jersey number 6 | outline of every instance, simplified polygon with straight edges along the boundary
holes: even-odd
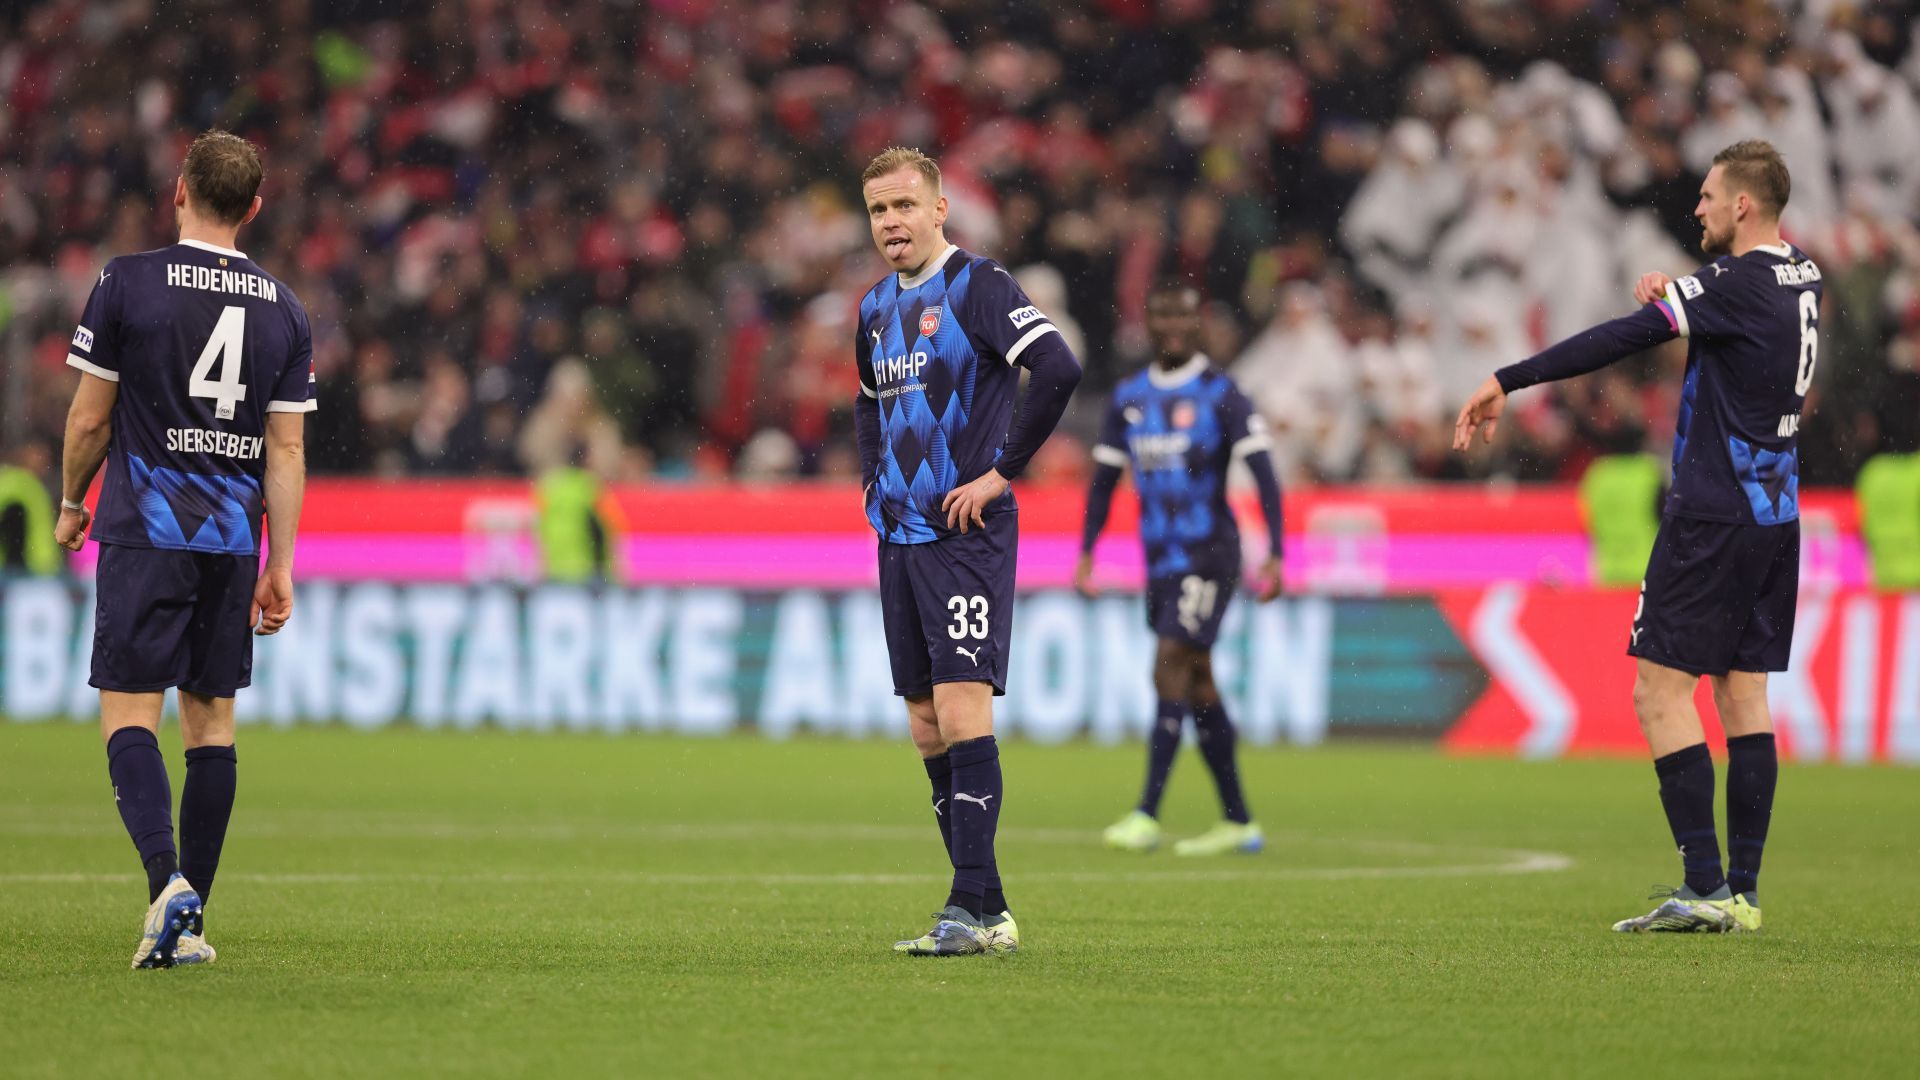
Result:
[[[1800,346],[1798,370],[1795,386],[1795,394],[1804,398],[1811,386],[1817,357],[1817,332],[1819,317],[1819,302],[1813,291],[1802,291],[1799,295]]]

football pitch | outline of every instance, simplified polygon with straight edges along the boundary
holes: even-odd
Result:
[[[1,1071],[10,1076],[149,1075],[178,1066],[193,1075],[736,1075],[740,1076],[1425,1075],[1912,1074],[1920,1017],[1920,773],[1786,766],[1762,884],[1768,928],[1759,936],[1613,936],[1610,921],[1650,909],[1644,889],[1679,872],[1645,762],[1464,760],[1399,746],[1244,752],[1247,788],[1271,844],[1260,856],[1201,862],[1106,852],[1097,831],[1129,806],[1143,762],[1139,747],[1008,745],[1000,861],[1024,938],[1019,955],[945,960],[897,957],[891,942],[923,932],[945,895],[946,870],[914,753],[904,743],[244,729],[239,797],[207,925],[220,960],[207,969],[129,972],[144,897],[92,726],[0,724]],[[1215,814],[1205,770],[1189,746],[1175,774],[1164,818],[1175,834],[1197,833]],[[180,784],[178,732],[169,727],[161,742]]]

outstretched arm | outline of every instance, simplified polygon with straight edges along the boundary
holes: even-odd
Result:
[[[1484,441],[1491,443],[1507,395],[1520,388],[1584,375],[1679,336],[1678,326],[1665,308],[1655,302],[1627,316],[1601,324],[1561,342],[1524,361],[1500,369],[1474,392],[1457,417],[1453,445],[1458,451],[1469,447],[1474,434],[1484,426]]]

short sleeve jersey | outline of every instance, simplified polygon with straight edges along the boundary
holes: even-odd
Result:
[[[167,248],[115,258],[101,271],[72,340],[68,364],[119,385],[103,484],[92,536],[101,543],[238,555],[258,555],[263,504],[266,414],[314,409],[311,336],[307,313],[291,291],[240,252],[187,240]]]
[[[862,393],[877,403],[881,441],[878,470],[865,502],[870,523],[883,540],[906,545],[936,541],[958,531],[948,528],[940,506],[947,492],[985,474],[998,461],[1011,424],[1022,356],[1042,335],[1057,332],[1050,319],[1033,305],[1009,272],[993,260],[951,246],[911,279],[892,273],[867,292],[860,305],[855,350]],[[1012,513],[1017,508],[1010,490],[987,509],[987,514]]]
[[[1211,366],[1206,356],[1198,355],[1172,372],[1151,367],[1126,378],[1115,389],[1093,457],[1101,464],[1131,469],[1140,504],[1140,532],[1151,578],[1195,574],[1215,578],[1238,578],[1242,559],[1240,535],[1226,497],[1228,468],[1235,459],[1270,446],[1263,419],[1227,374]]]
[[[1798,520],[1797,430],[1818,357],[1818,332],[1823,285],[1819,267],[1797,249],[1783,245],[1758,247],[1739,257],[1725,256],[1672,283],[1663,298],[1656,302],[1677,334],[1690,342],[1673,452],[1673,480],[1666,512],[1675,516],[1730,523],[1772,525]]]

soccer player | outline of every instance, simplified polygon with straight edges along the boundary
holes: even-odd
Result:
[[[1795,614],[1799,559],[1796,434],[1817,358],[1822,282],[1818,265],[1781,239],[1779,219],[1791,191],[1788,169],[1771,144],[1756,140],[1733,144],[1714,157],[1695,211],[1703,229],[1702,249],[1715,260],[1677,281],[1655,272],[1641,277],[1634,294],[1645,306],[1499,371],[1478,389],[1458,416],[1453,445],[1466,450],[1477,429],[1490,441],[1508,394],[1524,387],[1586,373],[1677,336],[1688,338],[1688,359],[1673,451],[1673,482],[1632,625],[1627,652],[1639,660],[1632,700],[1654,760],[1663,805],[1686,877],[1652,913],[1615,923],[1615,931],[1756,931],[1762,926],[1757,884],[1778,773],[1766,688],[1767,672],[1787,669]],[[1715,773],[1692,697],[1699,677],[1708,676],[1728,744],[1727,813],[1730,863],[1724,875],[1714,815]]]
[[[271,635],[288,622],[293,602],[291,567],[304,482],[303,415],[313,408],[309,318],[290,290],[235,248],[237,231],[259,212],[262,168],[253,146],[234,135],[213,130],[192,141],[174,191],[180,242],[170,247],[112,259],[101,272],[74,336],[68,363],[82,372],[66,427],[58,543],[77,552],[90,530],[99,547],[96,624],[90,684],[100,689],[102,727],[115,803],[147,873],[149,904],[132,967],[153,969],[215,960],[203,933],[203,912],[217,869],[236,790],[234,693],[251,682],[252,634]],[[165,689],[178,687],[186,766],[176,855],[169,776],[157,740]],[[82,501],[104,460],[107,468],[95,519]],[[264,569],[258,560],[263,505],[271,542]]]
[[[1263,603],[1279,596],[1282,541],[1281,495],[1263,422],[1246,396],[1197,349],[1200,326],[1198,293],[1185,283],[1160,284],[1148,297],[1147,327],[1157,356],[1150,366],[1118,384],[1106,414],[1100,440],[1091,453],[1097,465],[1088,495],[1075,587],[1091,598],[1094,549],[1122,474],[1131,465],[1141,509],[1140,532],[1148,566],[1147,620],[1158,639],[1153,676],[1159,707],[1149,742],[1147,775],[1138,806],[1104,832],[1106,844],[1123,850],[1150,852],[1160,844],[1159,806],[1189,712],[1223,808],[1224,820],[1204,834],[1175,844],[1178,856],[1261,851],[1265,838],[1251,816],[1241,789],[1236,758],[1236,734],[1214,680],[1210,656],[1229,601],[1241,578],[1240,535],[1226,498],[1227,474],[1232,461],[1245,460],[1255,479],[1267,527],[1269,551],[1256,597]]]
[[[1002,774],[992,723],[992,698],[1005,692],[1013,614],[1017,519],[1010,486],[1054,428],[1080,378],[1080,365],[1051,322],[1000,264],[954,247],[944,236],[947,207],[937,162],[914,150],[893,147],[874,158],[862,174],[863,195],[875,244],[892,270],[860,302],[855,348],[861,391],[854,404],[866,513],[877,535],[881,602],[895,692],[906,699],[911,736],[932,786],[932,805],[953,871],[951,891],[930,932],[894,948],[914,955],[960,955],[1017,950],[1018,934],[996,867],[995,835],[1002,804]],[[1026,367],[1030,384],[1016,416],[1014,402],[1021,373]]]

